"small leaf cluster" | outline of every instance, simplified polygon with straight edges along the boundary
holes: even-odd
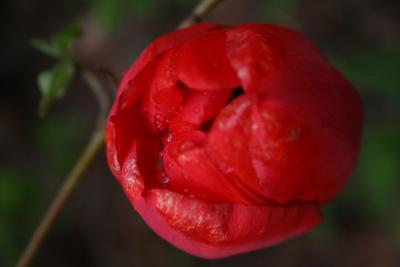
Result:
[[[40,72],[38,76],[38,86],[42,96],[40,102],[38,111],[40,116],[45,116],[52,102],[64,96],[67,89],[71,81],[76,69],[76,63],[73,56],[72,49],[72,44],[81,34],[81,29],[78,23],[72,23],[63,31],[54,35],[48,40],[36,38],[31,41],[32,45],[41,52],[51,57],[55,58],[58,62],[51,68]]]

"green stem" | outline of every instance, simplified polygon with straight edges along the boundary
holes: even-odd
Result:
[[[98,117],[98,124],[83,152],[73,168],[65,180],[51,204],[44,216],[35,230],[24,251],[17,263],[16,267],[28,267],[49,231],[56,218],[81,180],[83,174],[91,164],[104,144],[104,127],[106,120],[106,116],[109,106],[108,99],[101,84],[93,74],[86,70],[82,70],[82,75],[84,79],[97,98],[100,107],[100,111]],[[223,0],[203,0],[197,5],[189,16],[179,25],[178,29],[189,26],[198,21],[217,4]]]
[[[35,230],[24,251],[20,257],[16,266],[19,267],[27,267],[40,247],[44,239],[48,233],[57,216],[74,191],[82,177],[82,175],[92,163],[96,156],[103,146],[104,142],[104,127],[109,106],[109,100],[102,85],[93,73],[85,69],[81,69],[82,77],[96,97],[99,105],[99,109],[97,125],[85,149],[77,161],[75,165],[65,180],[39,224]]]
[[[221,0],[203,0],[195,7],[191,13],[178,27],[178,29],[184,28],[189,26],[200,21],[211,9],[221,2],[223,1]]]
[[[102,127],[95,130],[91,138],[76,164],[64,182],[43,218],[38,226],[35,230],[28,244],[20,258],[16,266],[19,267],[24,267],[28,266],[39,248],[60,211],[75,189],[81,179],[83,173],[90,165],[97,154],[103,146],[104,132],[104,128]]]

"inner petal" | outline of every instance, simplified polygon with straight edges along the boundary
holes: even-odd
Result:
[[[240,85],[238,78],[234,70],[231,66],[227,58],[226,43],[226,37],[224,31],[214,31],[192,39],[186,42],[177,49],[176,50],[174,60],[178,78],[191,88],[198,90],[220,90],[223,88],[234,88]]]
[[[252,202],[236,188],[234,183],[222,172],[217,168],[212,160],[205,151],[204,147],[207,141],[206,134],[200,131],[193,131],[175,134],[170,143],[164,147],[163,161],[165,171],[169,178],[169,182],[167,188],[193,198],[203,199],[215,203],[242,203],[251,204]]]
[[[175,71],[171,68],[171,51],[165,53],[151,64],[155,66],[151,78],[150,77],[151,83],[147,82],[149,84],[148,89],[144,91],[142,103],[142,110],[146,119],[149,128],[156,132],[160,132],[166,128],[170,119],[180,110],[183,97],[183,93],[179,86]]]

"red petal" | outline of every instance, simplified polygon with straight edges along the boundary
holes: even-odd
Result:
[[[112,112],[115,112],[115,107],[118,106],[119,97],[125,90],[130,88],[131,86],[129,83],[153,60],[158,56],[164,52],[178,45],[183,42],[192,38],[203,34],[210,31],[215,30],[223,27],[217,24],[205,23],[200,23],[187,28],[166,34],[160,37],[151,43],[140,55],[134,63],[124,75],[118,89],[117,97],[112,109]],[[135,95],[137,93],[132,93]]]
[[[326,71],[330,72],[330,67],[327,63],[317,51],[315,47],[302,35],[296,32],[278,26],[261,24],[249,24],[228,30],[226,33],[227,37],[227,56],[246,90],[253,92],[278,92],[282,90],[296,90],[308,87],[309,82],[313,82],[317,79],[324,80]]]
[[[129,71],[127,75],[131,77],[136,75],[139,72],[151,61],[159,55],[164,52],[186,41],[196,37],[204,34],[210,31],[216,30],[223,27],[220,25],[209,23],[199,23],[190,27],[182,29],[162,35],[150,44],[146,48],[132,66]]]
[[[249,132],[251,128],[250,114],[252,105],[256,104],[256,98],[245,95],[238,98],[226,107],[217,117],[209,134],[209,142],[207,148],[215,163],[221,169],[227,174],[234,175],[236,182],[242,186],[242,191],[248,191],[252,194],[260,199],[267,199],[259,184],[259,179],[252,165],[251,152],[249,148],[250,137]]]
[[[171,67],[170,62],[171,56],[171,52],[166,52],[160,57],[156,59],[150,64],[155,66],[152,75],[148,78],[152,83],[147,82],[147,88],[145,88],[142,106],[150,128],[154,131],[162,131],[167,125],[170,119],[180,110],[183,97],[182,90],[177,85],[177,78],[175,72]]]
[[[280,57],[279,43],[276,44],[280,39],[266,37],[253,31],[251,27],[242,26],[240,27],[231,29],[226,32],[227,40],[227,56],[232,66],[235,70],[245,90],[257,92],[258,91],[267,89],[265,84],[267,84],[272,74],[277,70]]]
[[[200,23],[187,28],[169,33],[166,34],[158,38],[149,45],[140,55],[135,62],[129,69],[129,71],[125,74],[120,86],[119,91],[120,91],[124,88],[131,78],[136,76],[145,66],[159,55],[164,52],[190,39],[208,32],[223,27],[217,24],[205,23]]]
[[[220,111],[224,106],[230,94],[231,90],[227,89],[215,92],[203,91],[195,91],[187,89],[186,94],[187,94],[185,103],[183,105],[182,109],[173,119],[170,124],[170,131],[175,133],[189,130],[193,130],[201,128],[201,124],[215,117]]]
[[[130,178],[131,175],[126,175],[127,169],[131,169],[134,163],[137,173],[134,179],[139,179],[148,187],[154,187],[157,183],[156,174],[159,171],[156,164],[159,159],[159,153],[161,149],[161,136],[150,132],[146,127],[143,127],[144,122],[139,110],[138,105],[134,105],[126,109],[120,111],[111,117],[107,123],[106,134],[106,149],[108,162],[119,181]]]
[[[251,135],[249,137],[249,149],[252,155],[252,162],[258,175],[260,185],[266,194],[280,203],[285,203],[293,201],[314,201],[314,198],[308,199],[304,199],[303,192],[313,190],[311,182],[315,178],[323,180],[326,177],[317,177],[316,170],[320,167],[314,163],[319,155],[319,138],[311,133],[310,129],[303,121],[296,111],[296,108],[288,104],[284,100],[273,97],[269,98],[259,99],[257,104],[252,107],[251,121],[252,127]]]
[[[353,168],[356,156],[358,143],[353,140],[351,136],[357,136],[352,131],[360,131],[360,110],[351,103],[355,99],[350,99],[350,103],[344,104],[349,100],[341,99],[339,104],[333,102],[334,97],[328,90],[324,93],[317,93],[293,93],[287,96],[281,95],[268,95],[264,96],[244,95],[238,98],[224,109],[217,117],[209,134],[209,154],[213,156],[213,161],[221,168],[228,166],[237,179],[244,187],[258,197],[282,203],[305,201],[316,201],[323,203],[337,194]],[[321,121],[321,114],[336,114],[328,121]]]
[[[336,195],[353,168],[357,154],[361,129],[362,111],[359,96],[349,83],[322,57],[311,43],[301,34],[278,26],[253,24],[227,30],[228,58],[238,74],[246,91],[261,94],[266,101],[265,112],[269,113],[280,122],[281,126],[275,127],[265,120],[263,133],[256,133],[248,139],[254,143],[253,147],[261,150],[257,153],[264,156],[255,158],[258,172],[268,172],[270,177],[264,187],[279,201],[287,201],[290,197],[308,201],[316,200],[324,202]],[[261,149],[270,143],[284,137],[290,131],[295,131],[296,127],[302,129],[302,140],[285,148],[281,145],[276,149]],[[266,159],[269,150],[276,163]],[[289,151],[291,155],[283,155],[285,151]],[[286,124],[285,120],[293,124]],[[307,161],[300,159],[307,157]],[[285,160],[279,161],[284,156]],[[268,166],[277,167],[272,169]],[[261,116],[258,121],[263,120]]]
[[[171,142],[164,148],[164,167],[169,179],[168,188],[186,195],[203,199],[208,201],[221,203],[228,202],[244,203],[248,204],[255,203],[248,199],[235,187],[233,182],[223,173],[216,167],[204,149],[205,142],[207,141],[205,133],[198,131],[186,132],[173,135]]]
[[[143,197],[130,190],[129,184],[121,184],[133,206],[152,229],[163,238],[177,247],[195,256],[210,259],[220,258],[257,249],[265,248],[302,234],[315,226],[321,219],[318,208],[312,205],[304,205],[288,207],[261,207],[236,204],[209,204],[200,200],[194,199],[166,190],[151,190]]]
[[[231,89],[239,86],[240,83],[235,72],[231,66],[226,56],[226,37],[224,31],[214,31],[189,40],[175,50],[175,65],[179,79],[190,88],[200,90],[208,90]]]

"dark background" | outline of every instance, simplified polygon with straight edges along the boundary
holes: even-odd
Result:
[[[324,209],[325,221],[309,234],[270,248],[217,261],[204,261],[181,252],[160,239],[147,227],[133,210],[109,171],[102,152],[88,171],[79,187],[55,224],[34,261],[33,266],[97,266],[101,267],[150,266],[363,266],[400,266],[400,33],[399,27],[400,8],[398,0],[363,1],[359,0],[302,0],[226,0],[206,17],[207,20],[228,24],[238,24],[252,21],[278,23],[300,30],[310,37],[322,51],[354,84],[362,95],[365,109],[365,128],[360,158],[355,172],[341,195]],[[129,66],[141,50],[155,37],[174,28],[189,12],[196,1],[174,0],[165,1],[127,0],[94,0],[90,1],[66,0],[5,0],[0,3],[0,87],[0,266],[13,266],[37,223],[51,201],[63,178],[79,155],[95,124],[97,109],[95,98],[78,77],[74,80],[64,99],[56,102],[46,119],[39,119],[36,111],[40,97],[36,81],[38,72],[53,65],[54,61],[32,48],[28,41],[33,37],[47,37],[62,30],[74,19],[81,23],[85,33],[76,45],[75,50],[80,60],[91,65],[106,64],[120,73]]]

